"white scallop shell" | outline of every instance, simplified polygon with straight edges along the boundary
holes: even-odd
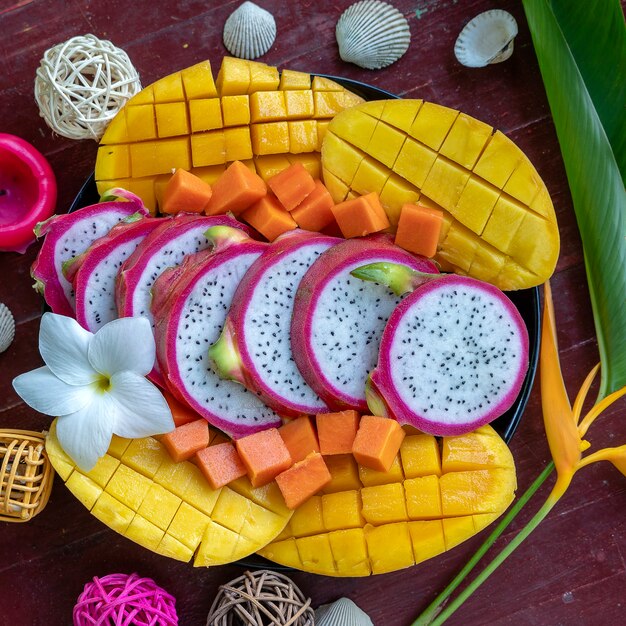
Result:
[[[246,1],[229,16],[224,25],[223,40],[225,46],[232,55],[245,59],[254,59],[263,55],[272,47],[276,37],[276,23],[272,14],[252,2]]]
[[[411,35],[408,23],[400,11],[388,3],[377,0],[363,0],[350,6],[340,17],[336,26],[336,37],[339,47],[339,52],[342,59],[367,69],[379,69],[390,65],[399,59],[408,50]]]
[[[502,62],[510,57],[513,51],[513,41],[518,32],[517,22],[513,16],[506,11],[497,9],[487,11],[479,14],[470,21],[461,32],[456,41],[454,49],[455,55],[459,62],[468,67],[483,67],[489,64]]]
[[[367,614],[360,609],[354,602],[347,598],[341,598],[333,603],[320,606],[315,611],[315,626],[374,626],[372,621]]]
[[[13,340],[15,335],[15,322],[12,314],[8,307],[2,303],[0,303],[0,353],[4,352],[9,347]]]

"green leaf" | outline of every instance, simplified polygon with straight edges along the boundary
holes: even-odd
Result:
[[[619,1],[608,0],[573,3],[562,0],[522,0],[532,36],[561,149],[583,245],[587,275],[602,366],[600,398],[626,385],[626,194],[616,154],[623,158],[624,146],[624,41],[624,28]]]

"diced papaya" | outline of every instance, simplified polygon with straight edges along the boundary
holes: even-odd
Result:
[[[333,215],[345,238],[359,237],[381,231],[389,227],[390,223],[384,210],[376,193],[372,193],[342,202],[332,207]]]
[[[230,212],[237,216],[244,211],[267,193],[267,187],[261,178],[250,170],[246,165],[239,161],[235,161],[226,170],[213,186],[213,195],[204,208],[206,215],[215,215]]]
[[[268,180],[267,183],[270,188],[284,207],[289,211],[297,207],[315,188],[315,182],[313,178],[306,170],[302,164],[298,162],[291,165],[286,169],[277,174]]]
[[[327,189],[320,180],[315,180],[315,187],[291,213],[298,226],[306,230],[318,232],[334,222],[334,216],[332,212],[332,208],[334,204],[332,197]]]
[[[401,210],[395,240],[395,244],[411,252],[428,257],[433,257],[436,253],[440,235],[444,212],[415,204],[404,204]]]
[[[396,420],[376,416],[364,415],[361,419],[353,446],[352,451],[358,463],[367,467],[381,471],[387,471],[391,466],[405,436],[405,432]]]
[[[276,428],[270,428],[241,438],[236,441],[236,448],[248,472],[248,475],[253,486],[260,487],[270,482],[279,474],[291,466],[292,462],[289,452]]]
[[[247,471],[245,466],[241,460],[233,444],[229,442],[219,444],[207,447],[197,451],[195,457],[196,463],[213,489],[218,489],[238,478],[246,475]]]
[[[161,212],[170,214],[184,213],[197,213],[202,212],[203,208],[211,198],[212,192],[211,186],[198,177],[183,169],[177,169],[166,185],[163,195],[163,202],[161,206]]]
[[[165,390],[161,390],[171,411],[175,426],[178,427],[196,420],[200,417],[198,413],[178,400],[169,392]]]
[[[311,452],[320,452],[319,445],[316,433],[309,416],[301,416],[286,423],[278,429],[279,433],[287,448],[294,463],[304,460]]]
[[[180,462],[190,459],[197,451],[207,447],[209,443],[209,430],[208,423],[202,418],[178,427],[162,436],[161,441],[168,451],[170,455],[175,462]]]
[[[282,472],[276,476],[276,481],[288,508],[295,509],[323,488],[331,480],[331,476],[321,455],[317,452],[311,452],[304,460],[297,462],[290,468]]]
[[[267,195],[256,201],[251,207],[247,209],[240,215],[241,219],[247,222],[267,239],[271,242],[284,232],[297,228],[297,224],[288,211],[286,211],[278,200],[273,196]]]
[[[338,412],[321,414],[316,415],[316,421],[320,446],[320,450],[323,455],[329,455],[344,454],[352,452],[354,442],[359,425],[359,414],[354,410],[346,410]]]

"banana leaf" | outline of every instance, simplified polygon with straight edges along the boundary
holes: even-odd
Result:
[[[626,384],[626,193],[624,186],[626,147],[626,28],[619,0],[589,0],[585,2],[566,0],[522,0],[525,10],[561,149],[582,241],[588,282],[602,368],[599,396],[604,397]]]

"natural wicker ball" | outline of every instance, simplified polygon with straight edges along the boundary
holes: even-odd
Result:
[[[264,626],[268,624],[275,626],[314,626],[314,615],[310,598],[305,598],[301,591],[287,576],[268,570],[260,570],[253,572],[249,572],[226,584],[221,586],[208,615],[206,626]]]
[[[101,40],[92,34],[72,38],[47,50],[36,73],[35,86],[35,98],[39,106],[40,114],[54,132],[72,139],[100,139],[110,121],[127,101],[141,89],[139,77],[127,54],[107,40]]]
[[[92,582],[87,583],[78,599],[73,611],[73,626],[103,626],[129,624],[136,626],[177,626],[179,622],[175,607],[175,598],[160,587],[151,578],[141,578],[135,573],[130,575],[124,574],[112,574],[100,578],[94,577]]]

